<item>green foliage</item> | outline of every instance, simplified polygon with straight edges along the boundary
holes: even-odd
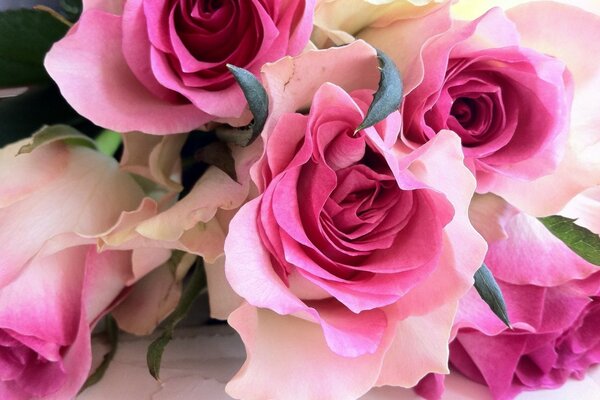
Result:
[[[600,266],[600,237],[587,229],[576,224],[574,219],[558,216],[547,216],[539,219],[546,228],[554,235],[568,246],[574,252],[587,261],[595,265]]]
[[[164,321],[162,334],[149,345],[147,352],[147,365],[150,373],[157,381],[159,379],[162,356],[166,347],[173,337],[174,330],[177,325],[188,313],[193,303],[200,293],[202,289],[206,286],[206,279],[201,259],[200,258],[195,266],[191,276],[184,289],[178,304],[172,314]]]
[[[95,139],[96,146],[100,152],[109,156],[113,156],[120,147],[122,142],[122,138],[120,134],[116,132],[108,130],[103,130]]]
[[[42,10],[24,9],[0,11],[0,87],[16,87],[33,85],[51,81],[43,66],[44,57],[53,44],[64,36],[69,28],[65,23],[56,18],[50,13]]]

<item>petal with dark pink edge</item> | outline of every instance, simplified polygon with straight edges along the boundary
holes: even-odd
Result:
[[[61,345],[69,345],[76,338],[82,308],[81,295],[83,284],[87,246],[78,246],[47,257],[34,259],[21,273],[18,278],[0,290],[0,328],[6,328],[16,332],[21,335],[36,338],[46,343]],[[43,348],[37,348],[36,351],[44,353]],[[47,354],[48,358],[53,358],[52,354]],[[27,296],[22,295],[27,292]]]

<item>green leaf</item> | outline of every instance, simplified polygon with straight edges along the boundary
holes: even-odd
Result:
[[[96,149],[95,143],[92,139],[69,126],[63,125],[44,126],[35,133],[34,133],[30,142],[19,149],[18,154],[22,154],[29,153],[41,146],[58,141],[63,141],[69,144],[75,145],[79,145],[91,148]]]
[[[576,224],[576,220],[556,215],[546,217],[538,218],[542,223],[550,232],[564,243],[573,251],[578,255],[587,261],[595,265],[600,266],[600,237],[587,229]]]
[[[147,352],[147,365],[150,373],[156,380],[160,380],[160,369],[162,356],[166,347],[173,337],[174,330],[178,323],[186,316],[195,300],[206,285],[206,279],[201,258],[199,258],[188,282],[184,289],[178,304],[173,312],[164,322],[164,326],[162,334],[149,345]]]
[[[113,156],[120,146],[122,142],[122,138],[120,134],[116,132],[108,130],[103,130],[95,139],[96,145],[99,151],[104,154],[109,156]]]
[[[487,303],[490,308],[498,318],[510,328],[512,329],[510,323],[504,298],[500,288],[494,278],[491,272],[485,264],[484,263],[474,275],[474,284],[475,288],[483,300]]]
[[[44,57],[54,42],[62,38],[66,33],[69,27],[49,13],[41,10],[25,9],[19,9],[0,12],[0,87],[9,87],[26,86],[51,81],[43,66]]]
[[[241,128],[219,129],[217,134],[221,140],[232,142],[244,147],[249,145],[259,136],[263,129],[268,115],[268,97],[264,88],[258,79],[250,72],[244,69],[228,64],[227,66],[240,86],[248,103],[251,112],[253,116],[253,122],[247,127]]]
[[[356,132],[372,126],[382,121],[393,112],[398,110],[402,100],[403,92],[403,86],[399,71],[394,63],[386,54],[377,49],[377,54],[380,64],[381,75],[378,89],[374,95],[373,101],[368,109],[366,117],[356,130]]]
[[[115,355],[118,347],[119,329],[116,322],[112,316],[107,315],[106,320],[106,338],[110,348],[109,352],[105,354],[101,363],[93,373],[87,379],[79,392],[80,393],[89,387],[97,383],[101,380],[109,366]]]

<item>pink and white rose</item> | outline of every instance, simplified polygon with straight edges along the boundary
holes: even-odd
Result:
[[[446,372],[446,342],[458,298],[466,292],[485,252],[485,243],[468,222],[467,208],[474,189],[474,178],[463,165],[458,138],[448,131],[408,156],[395,153],[394,147],[400,127],[400,115],[397,111],[375,126],[356,132],[371,101],[379,78],[376,51],[362,41],[340,48],[308,52],[296,58],[285,58],[262,69],[272,110],[263,135],[265,153],[250,171],[259,195],[241,208],[231,222],[225,244],[225,269],[233,290],[248,302],[233,313],[229,322],[239,331],[247,348],[248,360],[226,389],[235,398],[357,398],[376,385],[412,386],[429,371]],[[306,73],[316,65],[320,65],[319,74]],[[415,361],[409,369],[401,366],[407,360]]]
[[[213,120],[240,125],[247,123],[249,118],[241,118],[246,106],[242,92],[225,65],[232,64],[257,74],[264,63],[276,60],[288,54],[297,55],[307,44],[312,26],[314,0],[254,0],[250,1],[228,0],[211,1],[207,0],[86,0],[81,18],[64,39],[55,44],[47,56],[45,66],[67,100],[78,112],[98,125],[122,132],[137,130],[154,134],[170,134],[192,131]]]
[[[88,148],[71,146],[59,141],[38,146],[32,153],[16,155],[25,142],[12,144],[0,150],[0,248],[3,255],[0,261],[0,398],[14,400],[35,398],[52,399],[73,398],[86,379],[91,366],[90,331],[97,321],[121,296],[135,269],[133,251],[97,251],[95,237],[111,227],[123,211],[135,209],[144,194],[131,177],[120,171],[115,161]],[[148,264],[163,262],[155,259]]]

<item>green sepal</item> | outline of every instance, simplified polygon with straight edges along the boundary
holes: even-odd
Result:
[[[403,84],[398,70],[395,64],[386,54],[377,49],[377,55],[380,65],[380,78],[378,90],[375,92],[373,100],[366,114],[365,118],[356,130],[356,132],[372,126],[382,121],[386,118],[393,112],[398,110],[402,101],[403,91]]]
[[[488,305],[494,314],[505,324],[512,329],[508,315],[505,301],[501,290],[488,267],[484,264],[476,271],[474,277],[474,286],[480,296]]]
[[[217,130],[217,134],[221,140],[228,142],[232,142],[243,147],[252,144],[262,131],[265,125],[268,115],[268,97],[265,89],[257,78],[250,72],[244,69],[228,64],[227,66],[240,86],[249,106],[249,108],[253,116],[253,121],[249,126],[240,128],[222,128]]]

